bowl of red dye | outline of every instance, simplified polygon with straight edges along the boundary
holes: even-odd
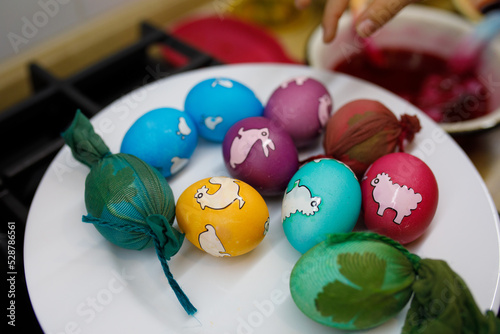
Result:
[[[448,133],[467,133],[488,129],[500,124],[500,37],[491,42],[482,53],[473,69],[459,73],[449,68],[449,59],[457,50],[457,45],[474,29],[474,24],[451,12],[421,5],[409,5],[370,38],[366,40],[361,38],[354,32],[350,13],[346,12],[339,21],[337,36],[333,42],[326,44],[322,42],[322,27],[317,28],[310,37],[307,48],[307,60],[311,66],[335,71],[347,74],[363,79],[387,89],[411,102],[435,121]]]

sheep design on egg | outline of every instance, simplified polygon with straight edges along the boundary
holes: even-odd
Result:
[[[366,171],[361,183],[362,194],[363,218],[364,225],[371,231],[387,236],[403,244],[407,244],[417,239],[425,232],[432,221],[437,208],[439,193],[437,181],[431,169],[424,161],[408,153],[398,152],[385,155],[375,161]]]
[[[383,216],[386,209],[391,209],[397,212],[393,220],[393,222],[399,225],[405,217],[410,216],[412,211],[416,209],[418,204],[422,201],[422,197],[420,193],[415,193],[414,189],[410,188],[405,185],[401,186],[397,183],[393,183],[389,175],[385,173],[380,173],[371,181],[371,185],[374,187],[372,193],[373,199],[378,205],[377,215]]]

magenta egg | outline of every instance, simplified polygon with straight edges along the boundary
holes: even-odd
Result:
[[[426,231],[434,216],[437,208],[439,195],[437,181],[431,169],[420,159],[410,154],[399,152],[386,155],[376,160],[368,169],[361,182],[363,216],[366,227],[370,230],[387,236],[403,244],[409,243],[417,239]]]
[[[263,115],[275,121],[289,133],[297,147],[303,147],[312,144],[321,134],[332,112],[333,104],[332,98],[327,89],[320,81],[309,77],[297,77],[282,83],[271,95],[266,105]]]
[[[268,118],[260,117],[249,117],[234,124],[225,135],[222,146],[224,159],[226,167],[232,177],[248,183],[264,196],[282,195],[289,181],[298,169],[299,165],[297,150],[290,135]]]

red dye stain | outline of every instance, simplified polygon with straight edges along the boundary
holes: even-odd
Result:
[[[363,51],[346,59],[332,69],[335,71],[345,73],[368,81],[378,85],[398,95],[413,104],[426,113],[437,122],[447,123],[461,121],[476,118],[487,114],[489,110],[489,102],[487,89],[479,79],[477,73],[471,72],[456,74],[449,69],[447,59],[431,54],[399,49],[382,49],[383,62],[373,61],[368,52]]]

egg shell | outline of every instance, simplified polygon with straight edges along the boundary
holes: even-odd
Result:
[[[185,190],[178,199],[176,207],[176,216],[179,228],[193,245],[213,256],[219,257],[238,256],[249,252],[259,245],[268,231],[269,223],[269,211],[263,198],[254,188],[242,181],[222,176],[203,179],[194,183]]]
[[[292,246],[302,254],[323,240],[331,233],[344,233],[352,231],[359,217],[361,206],[361,192],[358,180],[350,168],[335,159],[318,159],[310,162],[302,166],[292,178],[289,183],[282,202],[282,220],[285,235]]]
[[[235,123],[226,134],[222,145],[225,164],[227,169],[232,177],[239,179],[249,184],[264,196],[282,195],[287,186],[289,181],[298,169],[299,165],[297,150],[289,134],[279,127],[268,118],[260,117],[250,117]]]
[[[391,110],[377,100],[359,99],[346,103],[333,113],[326,126],[325,135],[323,139],[323,145],[326,154],[347,164],[355,173],[360,178],[362,177],[369,166],[377,159],[386,154],[394,152],[398,143],[397,128],[394,124],[399,125],[398,120]],[[355,145],[342,154],[338,154],[339,148],[339,142],[344,141],[343,146]],[[367,137],[367,133],[374,131],[369,127],[375,127],[380,128],[378,132]],[[353,128],[361,124],[365,124],[348,136],[346,134]]]
[[[222,142],[226,133],[233,124],[242,119],[249,117],[262,116],[263,112],[263,105],[252,90],[240,82],[227,78],[209,78],[198,83],[189,91],[186,97],[184,110],[191,115],[198,128],[199,135],[208,140],[216,142]]]
[[[313,144],[321,134],[332,112],[333,105],[332,98],[327,89],[320,81],[309,77],[296,77],[282,83],[272,94],[268,100],[263,115],[275,121],[289,133],[297,147],[304,147]]]
[[[120,151],[137,157],[159,170],[164,177],[168,177],[176,173],[180,170],[187,164],[197,145],[198,138],[197,129],[193,121],[187,113],[173,108],[158,108],[150,111],[146,113],[133,123],[125,135],[122,142]]]
[[[369,230],[385,235],[403,244],[409,243],[420,237],[426,230],[434,217],[438,204],[439,191],[436,179],[431,169],[420,159],[408,153],[396,152],[384,156],[378,159],[370,166],[362,180],[361,185],[363,200],[363,217],[364,223]]]
[[[415,279],[415,274],[411,262],[399,251],[387,244],[375,241],[354,240],[333,245],[326,242],[322,242],[301,256],[291,272],[290,281],[290,290],[293,301],[304,314],[315,321],[325,325],[344,330],[359,330],[371,328],[380,325],[395,316],[405,307],[412,295],[411,286]]]

